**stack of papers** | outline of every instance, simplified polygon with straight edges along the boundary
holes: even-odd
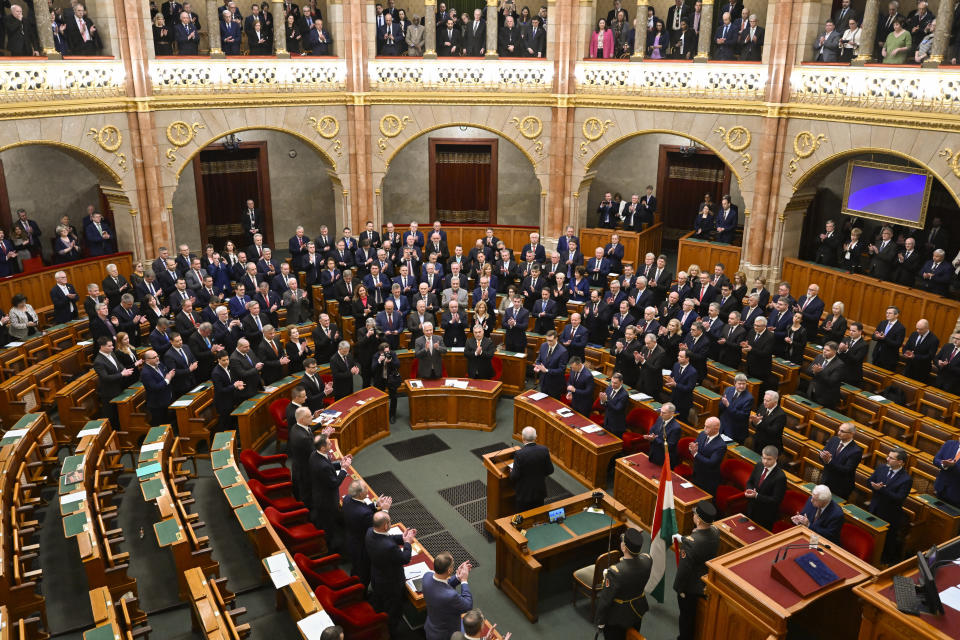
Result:
[[[401,535],[404,533],[403,532],[400,528],[396,526],[392,526],[388,531],[388,535]]]
[[[531,395],[530,394],[529,399],[533,401],[538,401],[543,399],[547,397],[547,394],[542,392],[537,392]]]
[[[557,410],[557,414],[561,416],[566,418],[571,417],[575,414],[574,413],[571,409],[567,408],[564,408]]]
[[[939,596],[942,604],[956,610],[960,611],[960,586],[953,586],[939,593]]]
[[[143,445],[141,448],[141,452],[147,452],[151,451],[162,450],[164,445],[163,441],[157,442]]]
[[[410,380],[409,383],[411,387],[417,389],[421,389],[423,388],[423,384],[421,380],[417,379],[418,380]]]
[[[266,561],[269,575],[276,589],[289,585],[295,581],[295,577],[290,569],[289,562],[285,554],[280,553],[268,557]]]
[[[464,347],[453,347],[449,349],[450,352],[455,353],[463,353],[464,351]]]
[[[887,400],[884,396],[880,395],[872,395],[868,397],[870,400],[878,402],[883,402]]]
[[[61,496],[60,500],[60,504],[63,505],[70,504],[75,502],[82,501],[86,499],[86,490],[81,490],[65,495]]]
[[[313,419],[312,422],[314,424],[320,424],[327,425],[337,419],[342,413],[338,411],[334,411],[326,410],[321,413],[318,417]]]
[[[646,394],[641,392],[636,393],[632,394],[628,397],[633,400],[642,402],[653,399],[652,397]]]
[[[297,624],[302,633],[307,640],[319,640],[323,631],[329,627],[334,626],[334,623],[326,611],[321,610],[306,617],[300,620]]]
[[[94,436],[99,435],[102,427],[102,423],[94,427],[87,428],[80,431],[77,435],[78,440],[84,437],[89,436]]]
[[[581,428],[584,433],[597,433],[603,431],[602,427],[598,425],[589,425]]]
[[[456,379],[447,379],[443,382],[445,387],[451,387],[459,389],[468,389],[468,381]]]
[[[721,439],[725,442],[730,442],[734,440],[730,437],[724,434],[720,434]]]
[[[404,568],[405,579],[409,580],[413,580],[418,578],[422,578],[424,574],[430,570],[429,566],[424,562],[418,562],[418,563],[406,566]]]
[[[663,376],[671,376],[672,374],[672,370],[668,369],[662,369],[661,372]]]

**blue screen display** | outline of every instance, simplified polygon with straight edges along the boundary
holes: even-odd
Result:
[[[548,512],[549,520],[552,523],[556,522],[565,518],[565,508],[559,508]]]
[[[846,208],[850,214],[863,214],[867,216],[875,216],[913,227],[922,227],[930,185],[930,175],[923,173],[851,163],[849,170],[849,179]]]

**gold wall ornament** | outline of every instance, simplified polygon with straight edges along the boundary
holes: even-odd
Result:
[[[199,122],[195,122],[191,125],[184,121],[174,121],[166,128],[166,136],[168,140],[175,148],[169,148],[164,155],[168,158],[167,167],[172,166],[177,161],[176,150],[187,145],[194,139],[198,131],[206,128],[204,124]]]
[[[386,143],[387,141],[384,137],[379,138],[377,143],[378,149],[378,155],[382,158],[384,153],[386,149]]]
[[[583,136],[589,143],[600,139],[606,132],[610,126],[614,124],[611,120],[602,121],[598,118],[594,117],[590,117],[585,120],[582,125],[582,132]]]
[[[815,135],[809,131],[800,131],[795,136],[793,142],[794,157],[788,161],[788,166],[787,177],[792,180],[793,176],[799,169],[799,160],[808,158],[814,154],[822,143],[828,139],[824,134],[819,134]]]
[[[527,116],[521,119],[515,116],[511,120],[523,137],[532,140],[537,138],[542,134],[543,128],[542,120],[534,116]]]
[[[390,138],[396,137],[403,131],[410,120],[409,116],[400,117],[392,114],[387,114],[381,118],[379,125],[379,129],[383,136]]]
[[[93,138],[97,145],[106,152],[112,153],[116,156],[118,165],[124,173],[128,170],[126,154],[119,151],[122,144],[122,134],[118,128],[112,125],[106,125],[100,129],[90,128],[87,134]]]
[[[320,118],[310,117],[308,118],[317,134],[326,139],[333,139],[340,132],[340,126],[338,120],[334,117],[329,115],[325,115]]]
[[[728,129],[721,126],[716,127],[712,132],[719,135],[728,149],[736,153],[739,153],[742,166],[748,171],[752,162],[752,158],[751,154],[745,152],[752,142],[752,136],[749,130],[742,126],[737,125]]]
[[[334,144],[333,149],[335,153],[336,153],[338,157],[342,157],[342,144],[340,139],[337,139]]]
[[[956,177],[960,177],[960,149],[955,153],[949,148],[943,148],[938,154],[939,157],[943,158],[948,166]]]
[[[543,157],[543,142],[539,140],[537,140],[534,145],[535,151],[538,156],[539,157]]]

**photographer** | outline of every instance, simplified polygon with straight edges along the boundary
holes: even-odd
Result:
[[[378,350],[374,355],[372,362],[373,386],[388,393],[390,398],[389,419],[391,424],[395,423],[396,417],[397,398],[396,393],[401,381],[397,356],[393,352],[389,344],[384,342],[379,345]]]

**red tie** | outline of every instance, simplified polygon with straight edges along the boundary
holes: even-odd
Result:
[[[388,323],[388,327],[392,328],[392,315],[388,315],[387,317]]]
[[[759,480],[758,485],[758,486],[762,485],[762,484],[767,476],[768,475],[769,469],[765,467]]]

